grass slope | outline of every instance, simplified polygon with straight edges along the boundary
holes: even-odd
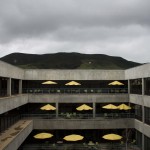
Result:
[[[126,69],[140,65],[139,63],[128,61],[120,57],[116,57],[100,54],[90,54],[70,53],[65,53],[45,54],[41,55],[33,54],[13,53],[11,54],[10,54],[1,58],[0,60],[4,61],[13,65],[15,65],[24,68],[36,69],[34,68],[43,69]]]

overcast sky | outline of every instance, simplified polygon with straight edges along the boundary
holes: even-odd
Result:
[[[140,62],[150,62],[150,0],[0,0],[0,57],[13,52],[34,53],[38,54],[62,52],[73,52],[103,54],[115,56],[120,56],[128,60]]]

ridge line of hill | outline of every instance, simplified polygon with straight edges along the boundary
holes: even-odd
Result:
[[[111,56],[103,54],[82,54],[73,52],[71,53],[59,52],[61,53],[45,54],[37,54],[13,53],[0,58],[0,60],[25,69],[127,69],[141,65],[140,63],[129,61],[121,57]]]

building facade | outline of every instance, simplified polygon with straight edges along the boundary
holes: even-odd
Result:
[[[124,130],[127,137],[125,138],[126,144],[136,142],[136,145],[142,150],[150,150],[150,63],[126,70],[85,70],[41,69],[22,69],[0,61],[0,141],[0,149],[13,150],[17,150],[32,132],[34,130],[58,130],[58,132],[61,130],[83,130],[106,131]],[[115,105],[119,105],[123,103],[130,105],[132,109],[128,111],[115,111],[102,109],[103,106],[111,103]],[[82,104],[86,104],[93,108],[92,110],[85,113],[80,112],[78,113],[75,108]],[[40,107],[46,104],[50,104],[56,107],[56,110],[49,113],[41,112]],[[66,86],[65,83],[73,80],[82,84],[79,86]],[[112,86],[108,84],[116,80],[124,84],[123,86]],[[50,80],[58,83],[55,85],[42,85],[41,83]],[[130,134],[134,131],[134,135]]]

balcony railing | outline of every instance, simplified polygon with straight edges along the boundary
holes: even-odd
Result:
[[[65,119],[94,119],[92,120],[96,119],[98,120],[113,119],[130,118],[135,118],[135,115],[132,113],[105,113],[95,114],[95,118],[93,115],[94,114],[88,114],[72,113],[64,113],[58,114],[58,116],[55,114],[50,114],[46,113],[48,114],[26,114],[14,115],[3,117],[5,116],[1,117],[0,118],[0,133],[2,132],[21,119],[54,119],[58,120]]]
[[[11,115],[9,116],[0,116],[0,133],[7,129],[8,128],[12,125],[14,124],[21,119],[21,115]]]
[[[133,89],[133,87],[130,91],[131,94],[136,94],[141,95],[142,93],[142,89]]]
[[[150,118],[145,118],[145,123],[149,125],[150,125]]]
[[[67,144],[62,142],[61,144],[57,144],[57,140],[56,143],[37,144],[26,144],[20,147],[19,150],[124,150],[126,149],[125,144],[115,143],[116,144],[106,143],[100,143],[100,144],[97,142],[92,144],[92,145],[88,143],[83,143],[85,142],[78,144],[79,143],[71,144]],[[129,144],[128,143],[127,150],[140,150],[140,149],[137,145]]]
[[[135,118],[138,120],[142,121],[142,115],[139,115],[135,114]]]
[[[66,94],[70,93],[68,94],[81,93],[100,93],[98,94],[103,93],[108,93],[112,94],[113,93],[117,94],[124,93],[128,93],[128,89],[126,88],[23,88],[23,93],[40,93],[44,94],[45,92],[45,94],[56,93],[65,93],[63,94],[68,93]]]
[[[144,93],[146,94],[144,95],[150,95],[150,89],[146,89]]]
[[[24,118],[40,119],[102,119],[100,120],[107,119],[112,119],[127,118],[133,118],[136,116],[132,113],[106,113],[96,114],[94,118],[93,115],[94,114],[82,114],[68,113],[64,113],[62,114],[58,114],[58,118],[56,115],[57,114],[22,114],[21,117]]]
[[[7,96],[7,90],[0,90],[0,97],[4,97]]]

